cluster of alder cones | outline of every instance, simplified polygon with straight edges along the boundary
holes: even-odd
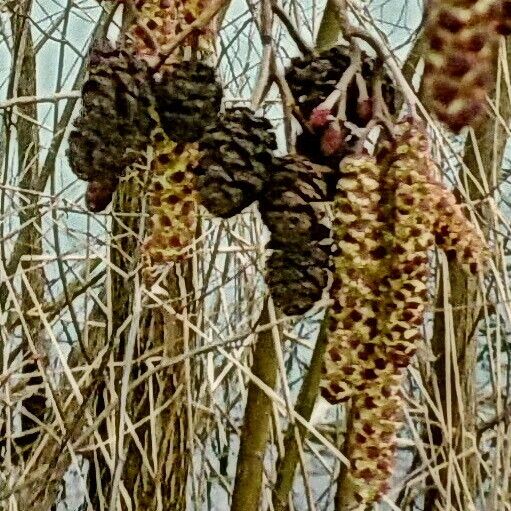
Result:
[[[363,54],[351,56],[348,47],[335,47],[320,54],[295,59],[287,73],[288,82],[306,122],[298,143],[298,153],[281,157],[275,156],[276,143],[270,122],[246,108],[235,107],[221,112],[222,89],[212,67],[198,61],[180,62],[162,74],[156,73],[127,48],[102,41],[94,45],[89,58],[88,77],[83,87],[83,106],[70,137],[69,156],[72,169],[81,178],[89,181],[86,198],[89,209],[98,213],[107,206],[126,168],[133,164],[162,129],[177,145],[197,141],[199,153],[192,165],[198,199],[213,215],[224,218],[233,217],[258,199],[262,217],[271,232],[270,254],[267,266],[267,282],[277,305],[285,314],[293,315],[305,313],[320,299],[328,283],[332,249],[331,232],[324,202],[332,199],[340,161],[355,148],[358,130],[363,129],[372,119],[378,101],[392,111],[393,87],[381,64]],[[177,172],[164,195],[170,200],[181,200],[169,189],[179,185]],[[347,71],[352,75],[339,98],[337,85]]]
[[[404,371],[416,349],[427,299],[428,250],[435,244],[474,273],[479,271],[485,252],[483,242],[450,191],[438,181],[425,129],[412,118],[387,127],[372,156],[364,150],[364,142],[382,118],[391,119],[394,112],[394,85],[382,63],[354,48],[340,46],[293,60],[285,75],[303,128],[296,145],[296,153],[276,157],[276,141],[269,121],[246,108],[221,109],[222,90],[213,68],[199,61],[178,62],[162,74],[155,74],[128,49],[101,42],[94,47],[89,58],[89,76],[83,87],[83,106],[70,137],[69,159],[76,175],[88,181],[87,206],[97,212],[108,206],[120,178],[162,130],[176,143],[175,152],[184,144],[198,143],[197,158],[191,163],[196,196],[212,215],[228,219],[258,200],[261,215],[271,234],[265,279],[276,304],[287,315],[303,314],[319,300],[332,280],[328,347],[325,357],[322,393],[332,404],[352,399],[353,422],[346,446],[352,465],[346,478],[347,490],[360,510],[385,494],[391,472],[402,401],[399,393]],[[177,172],[165,183],[167,200],[181,201],[171,187],[181,187],[185,172]],[[328,203],[332,205],[333,219],[329,214]]]

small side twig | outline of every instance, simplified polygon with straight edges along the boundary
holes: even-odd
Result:
[[[302,54],[306,55],[313,54],[313,49],[305,41],[289,16],[280,6],[276,0],[271,0],[272,7],[273,11],[285,26],[289,34],[295,43]]]
[[[199,17],[187,26],[174,38],[172,43],[166,50],[166,56],[172,54],[191,33],[195,30],[202,28],[210,22],[213,18],[224,6],[228,0],[214,0],[211,5],[204,10]]]
[[[346,0],[332,0],[334,7],[335,13],[342,28],[343,35],[349,42],[354,38],[362,39],[371,46],[380,60],[386,64],[389,68],[396,81],[399,85],[403,92],[404,97],[412,116],[416,116],[416,110],[415,105],[416,101],[415,96],[408,83],[393,57],[389,52],[385,50],[381,42],[377,41],[370,32],[362,28],[353,26],[349,21],[347,17],[347,5]]]

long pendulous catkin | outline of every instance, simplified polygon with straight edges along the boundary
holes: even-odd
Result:
[[[426,56],[423,84],[430,107],[440,120],[455,132],[468,125],[475,125],[481,118],[485,108],[486,96],[491,85],[493,77],[493,62],[498,41],[495,20],[495,0],[431,0],[428,5],[426,24],[426,34],[429,44]]]
[[[429,153],[429,145],[425,127],[406,120],[396,126],[395,158],[387,174],[387,188],[396,190],[389,220],[392,234],[392,246],[390,252],[388,281],[384,283],[387,294],[385,341],[389,354],[397,367],[405,367],[416,350],[416,341],[421,338],[421,332],[427,300],[427,282],[429,271],[428,251],[435,245],[444,250],[450,259],[456,259],[468,272],[475,273],[482,269],[487,256],[486,245],[480,234],[464,214],[453,194],[434,176],[434,164]]]
[[[382,265],[385,255],[382,236],[384,225],[381,220],[380,202],[381,174],[379,165],[374,157],[367,155],[347,156],[341,164],[341,176],[338,183],[334,206],[333,234],[338,253],[334,257],[334,282],[331,293],[334,303],[330,312],[328,345],[325,356],[325,376],[321,384],[323,396],[332,403],[348,400],[357,389],[362,389],[366,383],[375,380],[379,371],[385,368],[386,362],[380,347],[374,342],[377,337],[381,302],[380,282],[382,278]]]
[[[196,19],[210,1],[194,0],[187,2],[173,2],[165,0],[141,0],[134,3],[137,16],[127,33],[126,41],[140,59],[146,62],[151,72],[151,79],[159,100],[153,113],[160,126],[152,132],[153,157],[151,170],[150,199],[150,233],[144,245],[145,276],[151,280],[156,266],[161,263],[172,262],[188,256],[196,234],[198,196],[193,168],[200,156],[197,142],[189,142],[191,135],[194,139],[201,134],[197,129],[196,114],[193,110],[197,107],[192,93],[190,97],[191,103],[183,97],[184,90],[191,87],[183,75],[187,68],[191,74],[190,84],[201,77],[208,77],[210,84],[201,93],[199,104],[207,97],[212,99],[213,107],[219,106],[219,91],[213,73],[200,64],[183,64],[184,60],[196,60],[208,65],[214,52],[215,21],[191,32],[178,48],[169,52],[175,41],[175,36]],[[193,112],[189,120],[190,132],[184,135],[181,126],[176,129],[176,141],[172,137],[172,121],[179,112],[166,112],[165,109],[176,105],[176,101],[185,104],[188,113]],[[179,70],[179,87],[169,87],[173,70]],[[214,112],[208,106],[208,119],[215,118]],[[164,97],[172,92],[177,94],[175,98]]]
[[[378,203],[379,221],[363,230],[376,240],[382,257],[368,265],[369,258],[359,258],[366,265],[364,275],[376,275],[378,291],[373,293],[376,322],[371,336],[359,326],[363,316],[370,316],[360,298],[361,285],[353,282],[354,290],[347,286],[345,291],[334,296],[338,301],[334,306],[333,316],[350,317],[354,309],[358,323],[345,330],[345,337],[364,334],[366,348],[356,350],[359,342],[341,344],[340,352],[327,350],[325,358],[326,375],[322,384],[324,396],[334,403],[352,397],[351,422],[344,449],[352,464],[342,483],[346,509],[361,511],[380,499],[387,490],[394,463],[395,439],[401,425],[402,404],[401,389],[405,369],[415,351],[421,332],[427,300],[427,281],[429,268],[428,251],[436,244],[473,274],[483,268],[487,253],[483,239],[466,217],[450,191],[436,179],[434,164],[430,156],[427,134],[423,126],[407,119],[395,126],[395,139],[390,156],[386,159],[387,169],[373,170],[372,175],[378,175],[383,170],[384,178],[379,180],[382,200]],[[353,224],[361,226],[360,220],[366,209],[353,211],[353,204],[361,203],[352,194],[348,214],[339,213],[345,205],[343,201],[335,201],[335,215],[343,220],[343,226],[336,233],[339,239]],[[335,268],[353,267],[353,255],[362,252],[356,244],[355,249],[343,250]],[[359,173],[365,175],[367,158],[362,156]],[[375,232],[385,230],[385,237],[374,238]],[[348,187],[357,189],[352,183],[360,180],[348,181]],[[335,346],[335,331],[329,343]],[[371,201],[362,202],[367,208]],[[375,194],[372,203],[377,204]],[[336,386],[332,392],[332,380]]]

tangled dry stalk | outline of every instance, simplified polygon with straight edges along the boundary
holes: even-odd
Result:
[[[200,210],[198,235],[189,261],[159,269],[154,286],[144,284],[140,248],[147,237],[149,176],[156,155],[152,146],[122,179],[113,206],[97,216],[85,211],[82,185],[70,172],[64,152],[85,74],[86,56],[92,40],[108,33],[113,40],[132,25],[134,12],[105,1],[62,2],[24,0],[0,3],[1,114],[0,263],[0,509],[130,509],[251,509],[341,510],[346,463],[343,442],[350,424],[344,406],[331,407],[317,395],[325,343],[324,318],[326,298],[300,319],[279,317],[267,296],[263,278],[268,234],[254,205],[231,220],[219,221]],[[354,37],[378,41],[380,55],[398,78],[400,102],[417,107],[434,139],[433,156],[441,165],[442,179],[453,188],[468,217],[479,226],[493,249],[487,277],[467,275],[458,263],[435,253],[425,317],[424,339],[405,376],[405,423],[398,440],[396,476],[382,509],[505,510],[511,505],[509,435],[509,340],[511,315],[509,289],[509,168],[506,148],[510,115],[509,43],[500,37],[498,55],[492,63],[496,83],[485,101],[487,113],[481,125],[454,139],[421,105],[428,92],[420,81],[422,36],[416,4],[407,1],[381,2],[319,2],[235,0],[229,6],[215,1],[187,25],[166,51],[177,49],[194,30],[205,25],[219,11],[216,50],[227,105],[246,106],[254,102],[274,124],[282,153],[292,146],[294,104],[283,72],[291,57],[316,47],[328,47],[337,38],[339,9],[350,8]]]

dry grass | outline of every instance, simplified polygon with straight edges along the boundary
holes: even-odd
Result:
[[[297,470],[289,509],[318,511],[335,509],[336,482],[341,464],[344,411],[319,399],[310,420],[295,412],[296,398],[309,366],[326,302],[299,321],[276,317],[270,301],[266,315],[259,317],[266,297],[262,279],[266,234],[255,206],[227,223],[203,217],[195,254],[188,267],[170,268],[160,287],[147,288],[142,284],[137,249],[145,235],[145,201],[125,205],[144,188],[145,161],[127,177],[112,210],[95,216],[84,210],[83,187],[69,171],[64,153],[65,140],[83,73],[81,68],[92,34],[107,30],[115,37],[120,16],[113,16],[108,1],[2,1],[0,55],[1,162],[0,209],[0,508],[11,511],[33,509],[105,509],[229,509],[249,383],[270,399],[270,440],[264,459],[261,509],[273,509],[272,496],[290,422],[289,434],[295,435]],[[409,371],[407,386],[407,426],[400,438],[399,462],[392,492],[380,509],[511,510],[511,428],[509,414],[511,300],[508,267],[510,225],[509,166],[505,148],[509,133],[511,87],[507,49],[503,42],[498,64],[499,84],[489,104],[492,114],[483,128],[468,134],[467,141],[451,139],[429,118],[438,158],[442,160],[446,179],[453,183],[493,247],[493,265],[485,281],[468,281],[438,253],[426,342]],[[257,26],[258,1],[233,0],[220,34],[219,63],[229,100],[248,102],[255,91],[263,54]],[[363,26],[386,38],[399,66],[417,37],[418,7],[414,2],[376,2],[356,11]],[[307,44],[312,45],[325,2],[290,0],[281,3]],[[276,385],[273,389],[252,375],[254,344],[260,334],[275,351]],[[289,122],[275,86],[261,104],[278,129],[282,151]],[[277,70],[297,51],[282,23],[276,20],[274,36]],[[26,75],[17,73],[24,54]],[[410,67],[402,68],[406,77],[413,77]]]

